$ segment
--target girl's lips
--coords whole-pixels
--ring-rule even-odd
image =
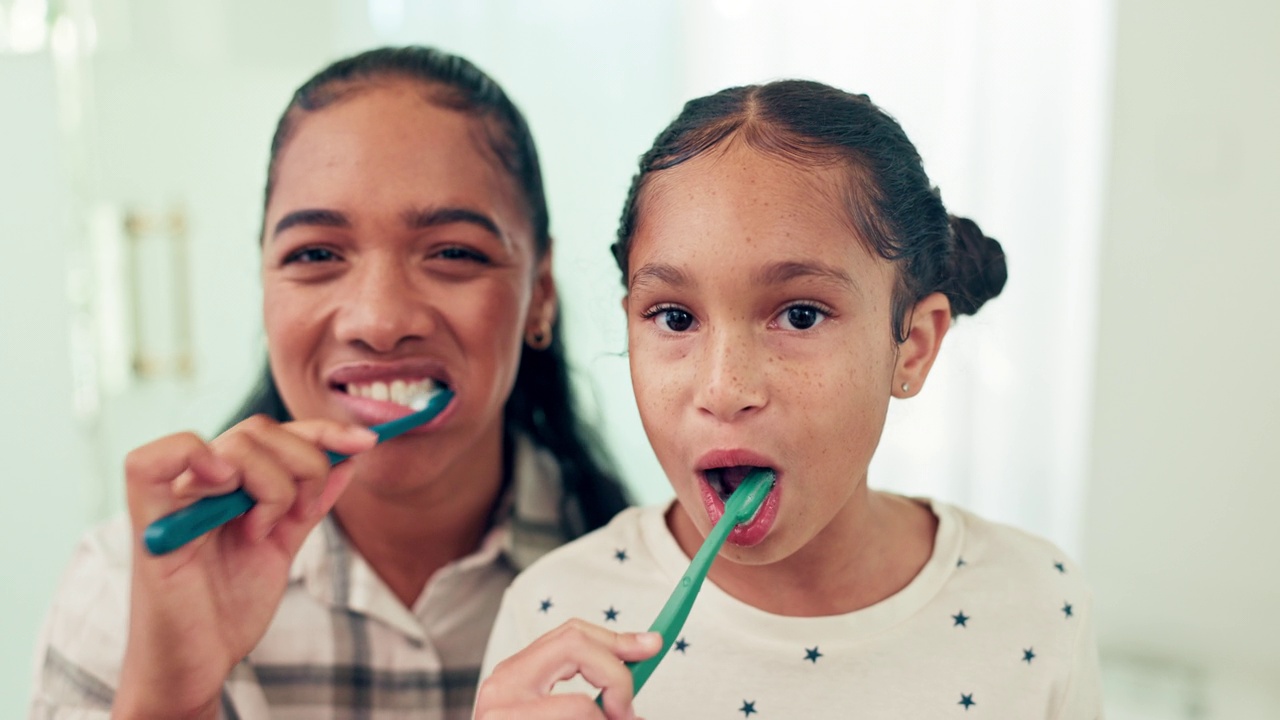
[[[721,467],[748,466],[776,468],[777,463],[762,454],[747,449],[721,449],[707,452],[696,460],[694,468],[699,474],[709,469]]]
[[[759,468],[772,468],[774,472],[773,488],[764,499],[764,503],[751,519],[732,529],[728,537],[728,542],[744,547],[750,547],[763,541],[778,519],[778,506],[781,502],[782,484],[782,473],[766,461],[758,462],[741,462],[741,465],[753,465]],[[711,468],[722,468],[727,465],[711,465],[698,471],[698,487],[708,518],[714,527],[724,515],[724,502],[718,492],[707,481],[707,475],[703,470]]]

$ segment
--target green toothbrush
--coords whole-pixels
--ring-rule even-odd
[[[751,471],[726,502],[723,516],[715,525],[693,558],[687,571],[648,630],[660,633],[663,639],[662,649],[655,655],[643,661],[626,663],[633,676],[633,693],[637,694],[675,642],[692,608],[695,599],[714,559],[734,528],[752,518],[763,503],[774,483],[775,477],[771,470],[757,469]],[[601,698],[597,696],[597,704],[601,704]]]
[[[256,502],[243,488],[224,495],[207,497],[154,521],[145,529],[143,537],[145,546],[152,555],[162,555],[173,551],[200,536],[248,512]],[[451,389],[436,390],[430,397],[415,399],[415,412],[392,421],[370,427],[378,436],[378,443],[392,439],[435,418],[448,406],[455,394]],[[328,451],[330,465],[336,465],[347,460],[348,456]]]

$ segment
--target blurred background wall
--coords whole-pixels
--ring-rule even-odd
[[[1271,377],[1280,365],[1280,341],[1268,321],[1280,251],[1271,208],[1280,197],[1280,5],[1270,0],[1093,0],[1056,6],[1007,0],[590,2],[586,0],[274,0],[0,0],[0,336],[0,377],[8,381],[0,451],[9,466],[0,511],[0,717],[23,716],[39,619],[80,531],[122,508],[120,461],[128,448],[179,429],[215,433],[262,366],[257,236],[268,143],[276,117],[297,85],[330,60],[377,44],[423,42],[460,52],[497,77],[529,117],[544,162],[572,358],[589,405],[638,498],[654,502],[670,495],[640,430],[628,383],[617,273],[606,251],[636,159],[685,99],[728,85],[791,76],[812,77],[869,95],[903,122],[952,210],[975,218],[1009,250],[1011,275],[1005,294],[953,332],[926,394],[892,409],[872,484],[945,498],[1050,537],[1083,562],[1097,593],[1109,717],[1132,720],[1279,718],[1280,582],[1261,548],[1280,545],[1272,513],[1280,497],[1280,390]]]

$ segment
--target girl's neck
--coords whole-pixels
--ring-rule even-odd
[[[368,457],[369,462],[359,468],[359,474],[336,504],[333,513],[352,545],[405,606],[411,608],[437,569],[476,550],[486,533],[505,477],[502,431],[499,426],[497,432],[489,434],[446,469],[420,469],[393,456]],[[432,480],[420,484],[404,482],[415,474],[434,474]],[[383,477],[398,477],[394,489],[389,489],[376,480]]]
[[[887,599],[907,586],[920,572],[931,556],[938,520],[927,507],[915,501],[895,495],[870,491],[862,483],[842,512],[806,546],[782,561],[760,565],[746,565],[718,558],[708,577],[731,596],[760,609],[778,615],[804,617],[839,615],[860,610]],[[683,547],[681,524],[692,525],[677,504],[669,521]],[[694,529],[694,543],[701,543],[701,535]]]

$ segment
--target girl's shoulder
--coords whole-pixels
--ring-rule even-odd
[[[1066,551],[1048,539],[1012,525],[987,519],[967,510],[934,500],[932,506],[944,526],[949,522],[955,527],[951,556],[953,582],[1001,588],[1001,592],[1027,596],[1043,597],[1046,602],[1055,599],[1061,604],[1078,604],[1082,608],[1092,602],[1092,595],[1084,570]]]

